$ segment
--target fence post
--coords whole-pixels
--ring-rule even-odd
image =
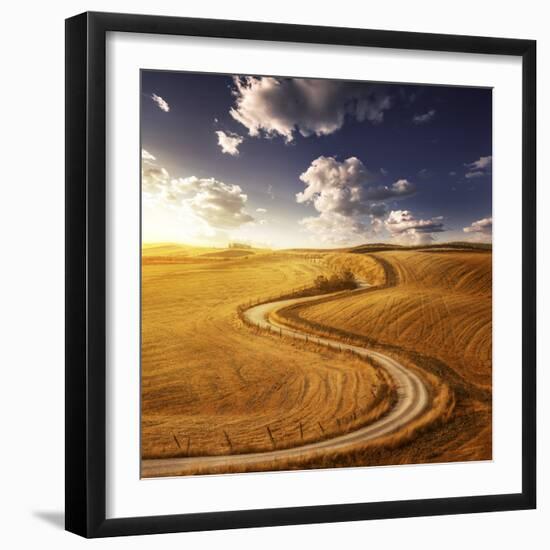
[[[229,436],[225,430],[223,430],[223,431],[226,441],[228,444],[230,448],[230,452],[233,453],[233,446]]]
[[[272,444],[275,449],[276,445],[275,440],[269,427],[267,424],[266,429]]]

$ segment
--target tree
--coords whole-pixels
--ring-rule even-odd
[[[314,282],[315,288],[322,291],[332,291],[348,289],[352,289],[356,287],[355,275],[348,269],[339,272],[335,272],[328,278],[322,275],[317,276]]]
[[[341,277],[342,281],[347,285],[353,284],[351,285],[355,286],[356,280],[354,275],[352,271],[348,269],[346,269],[342,272]]]
[[[318,275],[320,276],[317,276],[314,283],[315,283],[315,287],[320,290],[324,290],[328,288],[329,284],[329,283],[328,279],[324,276],[322,275]]]

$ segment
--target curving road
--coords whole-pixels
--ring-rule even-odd
[[[292,338],[312,341],[330,347],[352,351],[361,356],[374,358],[387,371],[397,384],[397,402],[391,411],[381,418],[359,429],[324,440],[286,449],[244,454],[221,455],[201,457],[150,459],[141,462],[142,477],[173,476],[182,475],[187,471],[192,471],[204,466],[244,465],[248,466],[282,458],[289,459],[299,458],[305,453],[321,450],[335,451],[350,444],[363,443],[378,437],[392,433],[414,420],[425,410],[429,403],[429,392],[423,380],[416,374],[388,356],[361,346],[352,345],[328,338],[315,336],[299,330],[289,328],[270,319],[270,314],[276,310],[295,304],[316,300],[320,296],[313,296],[271,302],[251,307],[244,312],[246,320],[252,324]],[[357,292],[369,286],[361,282],[358,288],[348,292]]]

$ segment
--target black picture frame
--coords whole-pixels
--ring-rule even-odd
[[[536,506],[536,132],[536,41],[526,40],[280,24],[105,13],[85,13],[66,19],[66,529],[85,538],[298,524],[530,509]],[[503,55],[521,57],[523,73],[522,170],[522,277],[522,489],[521,493],[385,502],[301,507],[106,519],[106,411],[106,154],[105,149],[106,33],[110,31],[275,41]]]

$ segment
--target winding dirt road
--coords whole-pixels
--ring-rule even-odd
[[[312,341],[329,347],[349,350],[363,357],[372,357],[387,371],[397,384],[398,390],[397,402],[391,411],[381,418],[359,429],[324,440],[290,448],[255,453],[178,458],[148,459],[141,462],[141,477],[175,476],[194,471],[199,467],[212,467],[242,465],[251,466],[278,459],[299,459],[302,455],[321,450],[335,451],[351,444],[362,443],[391,433],[405,426],[419,416],[429,404],[429,392],[423,380],[413,372],[388,356],[363,347],[344,343],[324,337],[320,337],[286,327],[270,319],[270,313],[282,308],[300,303],[317,300],[320,296],[314,296],[275,301],[251,307],[244,312],[245,318],[249,323],[274,332],[297,339]],[[358,288],[349,292],[356,292],[368,287],[366,283],[360,283]]]

